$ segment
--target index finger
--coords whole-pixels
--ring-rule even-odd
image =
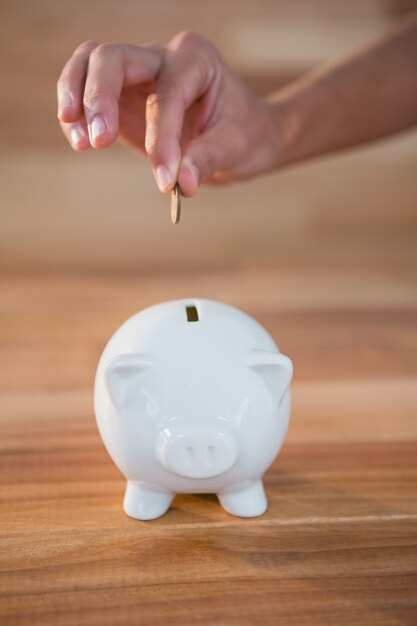
[[[189,31],[183,31],[170,42],[163,66],[155,86],[155,92],[148,97],[146,109],[146,130],[145,147],[153,168],[157,183],[161,191],[168,192],[172,190],[177,179],[181,158],[181,142],[185,112],[191,104],[205,95],[213,84],[217,70],[216,54],[211,44],[201,36]]]
[[[153,45],[140,47],[107,43],[94,48],[90,56],[84,90],[83,102],[86,121],[88,126],[91,144],[97,148],[107,147],[117,138],[119,126],[119,98],[122,88],[131,86],[155,80],[161,68],[164,51],[163,46]]]
[[[87,41],[77,47],[70,59],[66,63],[57,82],[58,116],[59,122],[68,123],[75,122],[81,118],[84,114],[82,101],[83,101],[84,86],[85,82],[90,54],[99,44],[94,41]]]

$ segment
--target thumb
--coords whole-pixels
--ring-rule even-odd
[[[247,142],[243,133],[229,124],[222,123],[212,128],[188,144],[185,148],[178,175],[178,181],[182,192],[185,197],[193,196],[201,183],[209,180],[222,171],[221,179],[225,180],[229,177],[225,172],[229,172],[232,178],[232,170],[241,163],[244,158]]]

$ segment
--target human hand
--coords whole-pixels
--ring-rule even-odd
[[[216,48],[206,39],[198,34],[186,31],[175,36],[167,45],[153,44],[140,47],[118,44],[87,42],[78,47],[65,66],[58,81],[58,116],[62,130],[74,150],[83,151],[89,148],[106,148],[118,140],[148,155],[158,186],[162,192],[170,192],[177,181],[184,195],[189,197],[195,194],[200,183],[221,183],[249,178],[275,167],[279,136],[276,119],[270,104],[254,95],[224,62]]]

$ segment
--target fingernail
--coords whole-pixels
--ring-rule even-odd
[[[165,191],[169,187],[172,185],[173,179],[168,169],[163,165],[157,165],[155,172],[156,179],[158,186],[161,191]]]
[[[80,127],[75,126],[71,129],[70,133],[70,137],[71,143],[76,148],[81,141],[85,137],[84,132]]]
[[[91,124],[89,126],[89,130],[90,140],[93,141],[98,138],[101,134],[105,133],[107,129],[107,126],[104,119],[100,115],[96,115],[93,119]]]

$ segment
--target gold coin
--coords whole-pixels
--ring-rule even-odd
[[[171,194],[170,208],[171,214],[172,224],[178,224],[180,220],[181,210],[181,191],[178,183],[177,182]]]

